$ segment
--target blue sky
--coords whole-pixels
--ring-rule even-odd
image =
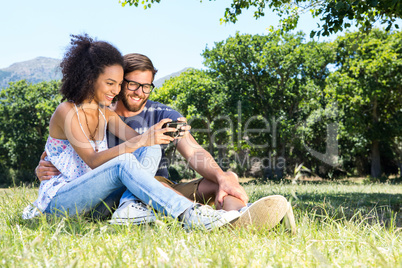
[[[223,16],[225,8],[230,5],[231,0],[208,1],[190,0],[163,0],[149,9],[138,8],[127,6],[123,8],[118,0],[75,0],[61,1],[39,0],[35,1],[21,0],[19,1],[2,1],[0,8],[2,14],[0,18],[1,31],[0,54],[0,68],[5,68],[13,63],[27,60],[42,56],[61,59],[70,39],[69,35],[86,32],[93,37],[111,42],[124,54],[134,52],[141,53],[149,56],[158,70],[157,78],[188,67],[203,68],[201,54],[207,45],[210,49],[215,42],[224,40],[238,31],[242,33],[259,34],[267,33],[267,28],[272,25],[276,26],[279,18],[267,11],[265,17],[255,21],[252,15],[252,9],[239,16],[239,21],[235,24],[220,24],[219,19]],[[306,15],[300,22],[298,29],[307,33],[316,28],[317,21]]]

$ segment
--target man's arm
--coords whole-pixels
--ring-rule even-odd
[[[47,156],[46,152],[43,152],[40,159],[38,166],[35,169],[35,173],[39,180],[39,181],[48,180],[52,177],[60,174],[59,170],[53,166],[53,165],[50,161],[46,161],[43,159]]]
[[[232,172],[224,172],[219,166],[210,154],[205,149],[200,146],[189,132],[186,132],[185,136],[178,142],[177,149],[189,163],[191,167],[203,177],[216,183],[219,185],[219,191],[216,198],[219,203],[223,205],[224,196],[231,195],[238,198],[247,204],[248,200],[248,197],[245,191],[238,181],[238,176]]]

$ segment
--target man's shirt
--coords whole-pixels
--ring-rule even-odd
[[[141,113],[135,116],[127,117],[119,116],[125,123],[136,131],[140,134],[142,134],[146,131],[152,126],[157,123],[161,120],[165,118],[169,118],[173,120],[177,120],[178,118],[183,117],[180,113],[165,105],[158,102],[147,100],[144,108]],[[162,151],[162,156],[156,176],[162,176],[168,179],[168,167],[169,161],[165,154],[166,145],[161,145]],[[123,141],[116,137],[111,133],[107,132],[108,144],[109,148],[113,147],[123,142]]]

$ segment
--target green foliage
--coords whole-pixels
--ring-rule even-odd
[[[333,61],[335,55],[331,44],[310,42],[305,44],[303,34],[242,35],[238,34],[216,44],[212,49],[206,48],[203,54],[208,71],[190,70],[165,82],[162,88],[158,89],[152,97],[153,99],[169,105],[183,113],[191,122],[193,134],[198,142],[206,148],[218,161],[223,169],[232,168],[242,175],[250,171],[253,162],[250,156],[260,158],[260,167],[266,160],[272,176],[282,177],[285,167],[282,159],[290,152],[294,155],[287,159],[290,166],[297,162],[306,161],[305,153],[300,136],[294,135],[298,131],[306,131],[299,126],[312,112],[322,106],[323,98],[322,91],[325,85],[325,78],[329,75],[328,64]],[[325,144],[324,136],[314,133],[314,138],[317,143]],[[310,165],[316,160],[310,156]],[[321,132],[326,132],[323,126]]]
[[[214,156],[214,143],[218,143],[219,146],[225,146],[228,135],[225,133],[215,136],[214,133],[218,133],[220,129],[227,127],[227,121],[223,116],[226,102],[224,94],[226,85],[218,82],[205,71],[190,69],[176,77],[170,78],[152,95],[152,99],[168,105],[179,111],[187,117],[189,123],[192,127],[192,132],[198,142],[206,148]]]
[[[48,134],[48,126],[50,118],[55,109],[60,102],[61,97],[58,93],[59,86],[59,82],[54,81],[50,82],[43,82],[36,84],[29,84],[24,80],[9,84],[11,85],[0,92],[0,153],[0,164],[6,172],[10,167],[13,171],[9,175],[16,181],[33,181],[34,176],[33,172],[43,151]],[[2,174],[3,180],[8,175]]]
[[[234,148],[235,152],[239,153],[243,150],[249,151],[251,155],[273,158],[274,159],[267,169],[276,170],[274,175],[282,177],[284,168],[279,165],[280,157],[285,158],[290,152],[297,156],[285,164],[293,166],[297,162],[305,161],[305,159],[296,159],[301,155],[298,151],[303,150],[302,141],[296,133],[309,114],[323,105],[321,92],[325,84],[325,78],[329,75],[328,64],[334,60],[334,55],[331,44],[325,43],[305,42],[303,33],[280,35],[273,33],[268,35],[237,35],[224,41],[215,43],[215,47],[204,51],[205,64],[218,81],[227,85],[225,95],[227,99],[225,105],[225,114],[238,121],[242,128],[236,129],[236,133],[240,138]],[[261,129],[253,133],[245,129]],[[319,137],[323,136],[316,135],[322,144],[326,143]],[[238,104],[241,104],[241,111],[239,115]]]
[[[370,174],[370,164],[376,161],[373,155],[373,141],[378,140],[378,153],[381,157],[378,163],[386,175],[398,173],[397,167],[402,168],[401,123],[401,45],[401,32],[392,33],[374,29],[369,35],[359,32],[347,34],[330,43],[305,42],[303,34],[235,35],[215,44],[213,48],[206,48],[203,54],[208,71],[191,70],[167,81],[152,98],[180,110],[191,122],[193,135],[218,161],[223,169],[232,168],[240,174],[267,177],[282,177],[284,173],[293,174],[293,166],[302,162],[315,174],[329,178],[340,176]],[[311,152],[310,148],[325,156],[331,138],[328,133],[331,126],[334,126],[333,138],[336,161],[332,165]],[[285,159],[286,165],[279,166],[281,159]],[[262,169],[266,174],[257,173]]]
[[[159,88],[152,97],[152,99],[169,105],[178,110],[187,117],[189,123],[192,127],[192,134],[198,142],[200,144],[213,155],[222,154],[222,150],[233,145],[233,127],[231,119],[225,115],[227,103],[225,93],[227,92],[226,85],[218,81],[209,73],[205,71],[190,69],[179,76],[171,78],[164,83],[163,87]]]
[[[361,30],[366,31],[370,30],[375,21],[379,21],[383,24],[387,24],[387,32],[394,25],[399,28],[398,24],[395,24],[395,20],[402,17],[402,2],[397,0],[383,1],[374,0],[366,1],[344,0],[246,0],[233,0],[229,7],[225,9],[224,16],[220,22],[230,22],[235,23],[243,10],[251,8],[256,9],[253,16],[257,19],[264,16],[266,8],[268,8],[281,17],[280,22],[280,28],[281,32],[287,31],[295,29],[299,21],[300,15],[306,12],[310,12],[315,17],[320,18],[323,24],[319,26],[320,30],[311,32],[310,36],[320,35],[327,36],[332,33],[336,33],[350,27],[354,20],[356,26],[360,27]],[[141,3],[145,8],[150,8],[153,3],[160,3],[160,0],[125,0],[121,2],[123,7],[127,4],[137,6]]]
[[[374,30],[370,34],[350,33],[337,39],[337,71],[331,74],[327,81],[326,94],[327,99],[336,101],[340,108],[340,121],[342,125],[341,140],[345,140],[346,144],[352,145],[355,138],[361,136],[360,142],[357,146],[358,150],[352,153],[356,155],[363,154],[368,152],[372,161],[371,174],[375,178],[381,176],[381,167],[380,162],[375,166],[375,161],[380,161],[380,154],[385,158],[386,162],[393,161],[395,166],[398,153],[396,139],[402,136],[402,83],[402,32],[391,33],[378,30]]]

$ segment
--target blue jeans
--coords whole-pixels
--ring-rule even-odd
[[[72,215],[87,213],[114,192],[125,187],[137,198],[146,204],[150,205],[157,211],[176,218],[194,204],[191,201],[168,188],[164,186],[154,178],[161,155],[161,151],[159,146],[153,146],[151,147],[142,147],[136,150],[134,154],[123,154],[111,160],[60,188],[56,195],[45,210],[46,213],[58,213]]]

